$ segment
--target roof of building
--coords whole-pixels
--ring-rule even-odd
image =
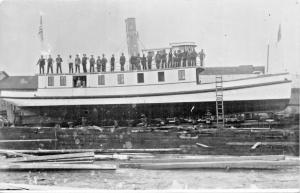
[[[36,76],[9,76],[0,81],[0,90],[36,90],[38,87],[38,77]]]
[[[0,80],[1,80],[9,76],[5,71],[0,71]]]
[[[242,65],[244,66],[220,67],[206,67],[203,69],[205,70],[200,73],[203,75],[220,75],[237,74],[250,74],[256,71],[258,71],[264,73],[265,69],[265,67],[263,66],[258,66],[246,65]]]

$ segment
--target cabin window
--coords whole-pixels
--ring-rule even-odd
[[[78,88],[86,87],[86,76],[73,76],[73,87]]]
[[[66,86],[66,76],[60,76],[60,86]]]
[[[124,84],[124,74],[118,74],[117,77],[118,84]]]
[[[137,76],[137,82],[140,83],[144,83],[144,73],[138,73]]]
[[[98,78],[98,85],[105,85],[105,75],[99,75]]]
[[[164,72],[158,72],[158,82],[164,82],[165,80]]]
[[[53,76],[49,76],[48,79],[48,86],[54,86],[54,77]]]
[[[178,70],[178,80],[185,80],[185,70]]]

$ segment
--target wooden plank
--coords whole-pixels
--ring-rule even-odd
[[[206,148],[210,148],[211,147],[201,143],[196,143],[196,145],[202,147]]]
[[[99,153],[167,153],[182,152],[182,149],[180,148],[161,148],[157,149],[73,149],[53,150],[44,150],[46,149],[40,150],[14,150],[15,152],[29,154],[40,154],[38,155],[45,154],[55,154],[74,153],[90,152]]]
[[[95,160],[99,161],[108,160],[128,160],[129,158],[129,156],[128,155],[114,154],[112,155],[95,155]]]
[[[280,146],[292,146],[299,145],[299,142],[261,142],[260,146],[261,145],[265,145]],[[256,142],[230,142],[226,143],[226,145],[230,145],[243,146],[251,146],[255,145]]]
[[[28,139],[24,140],[0,140],[0,143],[10,143],[14,142],[15,143],[30,142],[48,142],[57,141],[57,139]]]
[[[12,156],[19,157],[17,156],[22,157],[35,157],[33,155],[27,154],[22,153],[11,150],[0,150],[0,154],[4,154],[8,156]]]
[[[37,163],[52,164],[57,164],[55,163],[60,164],[91,164],[95,162],[92,160],[72,160],[70,161],[51,161],[39,162]]]
[[[135,163],[131,164],[122,164],[118,167],[127,168],[152,169],[157,170],[163,170],[168,169],[166,170],[175,169],[258,169],[262,170],[267,169],[267,170],[272,169],[272,170],[277,169],[288,167],[300,166],[299,162],[297,161],[268,161],[256,160],[252,160],[250,161],[235,161],[213,162],[189,162],[167,163],[147,163],[139,164]]]
[[[212,157],[202,157],[196,158],[198,157],[192,158],[175,158],[149,159],[132,160],[126,161],[129,163],[166,163],[185,162],[208,162],[227,161],[243,161],[256,160],[275,161],[284,160],[286,156],[282,155],[271,155],[269,156],[241,156],[227,157],[229,156],[224,157],[220,157],[216,156]]]
[[[261,142],[258,142],[254,144],[251,148],[252,150],[257,148],[257,147],[261,145]]]
[[[108,164],[82,164],[67,164],[47,163],[11,163],[9,164],[0,164],[0,170],[11,170],[15,171],[15,170],[19,171],[26,170],[114,170],[116,169],[116,165]]]
[[[67,159],[67,160],[79,158],[83,158],[87,159],[88,157],[90,159],[94,157],[94,153],[92,152],[85,152],[83,153],[64,154],[53,155],[37,156],[31,157],[13,158],[8,159],[5,161],[12,162],[34,162],[43,161],[52,160],[56,160],[63,159],[61,160]]]

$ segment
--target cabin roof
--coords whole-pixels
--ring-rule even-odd
[[[38,87],[38,77],[36,76],[9,76],[0,81],[0,90],[36,90]]]
[[[265,69],[265,67],[263,66],[256,66],[248,65],[244,65],[242,66],[222,67],[206,67],[205,66],[204,71],[201,72],[202,75],[221,75],[238,74],[251,74],[256,71],[260,71],[260,72],[264,73]]]
[[[187,46],[191,46],[196,47],[196,43],[194,42],[174,42],[169,44],[171,45],[169,46],[174,47]]]

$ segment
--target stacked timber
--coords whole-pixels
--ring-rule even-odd
[[[19,153],[15,152],[14,154],[20,157],[10,158],[4,159],[0,161],[0,170],[14,170],[12,171],[19,170],[115,170],[117,165],[105,164],[93,164],[95,157],[94,152],[75,153],[65,154],[46,155],[40,156],[36,156]],[[5,154],[12,154],[10,151]],[[1,151],[2,155],[6,151]]]

